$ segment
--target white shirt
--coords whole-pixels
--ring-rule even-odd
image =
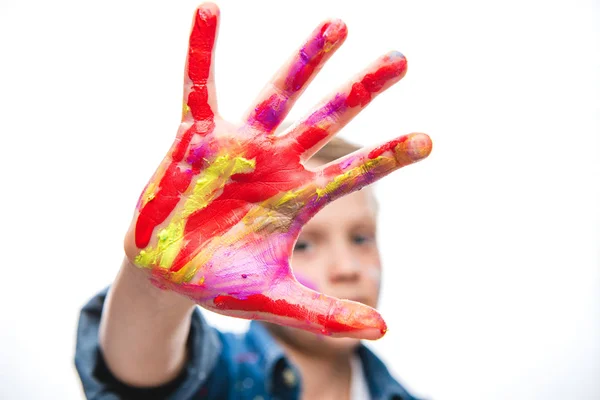
[[[350,400],[370,400],[370,396],[368,386],[365,377],[361,361],[358,355],[354,354],[350,361],[351,373]]]

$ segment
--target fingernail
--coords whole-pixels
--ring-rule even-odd
[[[396,145],[395,151],[397,156],[408,156],[411,160],[416,161],[426,158],[431,153],[432,147],[432,142],[429,136],[423,133],[415,133],[408,135],[408,139]]]
[[[327,51],[334,45],[347,36],[347,28],[344,22],[338,19],[334,19],[326,23],[323,27],[322,36],[325,42],[324,50]]]
[[[198,15],[204,19],[206,19],[213,16],[218,16],[220,13],[219,7],[214,3],[210,2],[206,2],[197,7]]]
[[[405,57],[401,52],[394,50],[392,51],[391,51],[386,55],[392,60],[401,59],[405,59]]]

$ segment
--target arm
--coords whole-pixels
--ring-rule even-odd
[[[108,367],[119,380],[131,386],[159,386],[176,378],[181,371],[186,361],[186,342],[189,334],[191,317],[195,305],[192,301],[175,293],[158,289],[149,282],[144,271],[136,268],[126,258],[107,296],[102,313],[99,336],[99,344]]]

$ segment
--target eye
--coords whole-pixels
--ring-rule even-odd
[[[309,250],[312,246],[309,241],[301,239],[299,239],[296,243],[294,247],[294,252],[305,252]]]
[[[355,235],[352,235],[351,239],[354,244],[361,245],[367,244],[373,240],[373,237],[369,235],[357,234],[353,234]]]

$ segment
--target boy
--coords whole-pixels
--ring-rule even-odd
[[[406,60],[397,53],[390,53],[309,116],[280,136],[273,133],[311,78],[345,38],[346,30],[341,21],[329,21],[321,25],[261,94],[240,128],[224,121],[217,114],[212,63],[219,9],[212,3],[198,8],[192,29],[186,71],[183,120],[174,145],[142,194],[125,245],[126,258],[109,292],[96,296],[82,311],[78,333],[76,364],[88,398],[196,398],[413,399],[389,374],[383,364],[358,340],[380,338],[386,331],[385,323],[374,309],[379,292],[380,266],[375,237],[376,208],[370,190],[356,191],[396,169],[426,157],[432,146],[425,134],[411,134],[367,151],[352,152],[359,149],[331,137],[375,96],[400,79],[405,74]],[[219,332],[207,326],[195,304],[228,315],[265,321],[252,323],[249,332],[241,336]],[[293,254],[293,276],[288,262]]]

